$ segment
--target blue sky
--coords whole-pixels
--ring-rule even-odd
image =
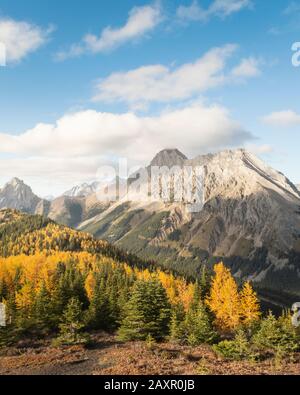
[[[204,152],[243,146],[260,156],[272,166],[283,172],[294,182],[300,182],[299,166],[300,120],[299,88],[300,69],[292,65],[292,43],[300,41],[300,1],[272,0],[164,0],[151,2],[139,0],[75,0],[71,2],[67,0],[0,0],[0,41],[6,45],[6,67],[0,67],[0,183],[4,182],[13,176],[19,176],[32,185],[36,192],[43,195],[50,193],[58,194],[76,183],[95,178],[97,167],[115,157],[128,157],[135,164],[149,160],[159,149],[176,146],[190,156]]]

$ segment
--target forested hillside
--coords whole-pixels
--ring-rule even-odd
[[[159,284],[167,302],[181,303],[187,310],[195,294],[196,284],[189,283],[185,280],[163,272],[112,246],[107,242],[96,240],[92,236],[56,224],[52,221],[39,216],[28,216],[13,210],[1,210],[0,215],[0,285],[0,298],[7,306],[8,331],[12,336],[9,341],[17,335],[33,332],[50,333],[59,329],[60,322],[70,303],[84,313],[88,328],[112,330],[118,328],[124,307],[130,295],[131,288],[138,280],[155,281]]]
[[[0,210],[0,255],[4,257],[23,254],[28,255],[33,255],[39,252],[43,252],[49,255],[56,251],[61,251],[80,252],[84,251],[93,254],[101,254],[104,256],[112,258],[120,262],[124,262],[141,267],[150,266],[130,253],[128,254],[105,241],[97,240],[92,236],[86,233],[76,231],[63,225],[59,225],[47,218],[37,215],[27,215],[14,210]]]
[[[194,347],[207,344],[214,353],[225,360],[248,360],[257,361],[267,359],[299,361],[300,340],[299,333],[292,327],[291,316],[287,311],[279,319],[271,314],[262,316],[257,296],[250,283],[244,283],[240,288],[224,263],[215,264],[214,273],[209,273],[204,266],[198,281],[193,282],[140,261],[135,257],[113,247],[109,243],[97,240],[87,234],[75,231],[38,216],[28,216],[12,210],[0,211],[0,299],[6,306],[6,327],[0,328],[0,348],[12,346],[25,339],[52,339],[52,346],[79,344],[87,346],[93,343],[93,332],[102,331],[115,335],[120,342],[144,341],[149,350],[162,341]]]

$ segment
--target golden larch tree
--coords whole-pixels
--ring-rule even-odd
[[[250,283],[246,282],[243,287],[240,293],[240,312],[242,323],[247,326],[256,321],[259,320],[261,314],[260,311],[260,306],[257,295]]]
[[[240,323],[240,301],[238,289],[236,282],[231,274],[230,270],[222,263],[221,263],[214,266],[215,275],[212,281],[210,293],[206,300],[207,305],[214,314],[216,318],[216,325],[222,330],[234,330]]]

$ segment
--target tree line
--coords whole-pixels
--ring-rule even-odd
[[[57,344],[86,343],[90,341],[89,333],[95,330],[102,330],[116,334],[121,341],[133,340],[154,342],[161,341],[171,341],[196,346],[205,343],[210,344],[218,354],[230,359],[257,358],[265,352],[271,352],[275,355],[290,355],[299,351],[300,341],[299,335],[291,324],[288,313],[277,319],[272,314],[262,317],[257,296],[250,283],[246,283],[239,289],[235,280],[223,263],[215,265],[213,277],[204,267],[200,281],[193,283],[160,270],[153,271],[138,268],[116,262],[111,258],[85,252],[57,252],[50,255],[43,253],[37,253],[31,256],[21,255],[0,259],[0,300],[6,304],[7,316],[7,327],[0,330],[0,342],[2,346],[13,344],[21,338],[31,336],[38,337],[53,336]]]
[[[228,268],[222,263],[215,265],[213,274],[202,265],[197,281],[192,281],[143,261],[87,234],[70,229],[38,216],[25,216],[11,210],[1,213],[0,238],[0,301],[6,305],[7,327],[0,329],[0,346],[12,345],[25,337],[53,337],[58,344],[90,342],[89,334],[96,329],[118,334],[118,338],[123,341],[170,341],[195,346],[205,343],[211,345],[216,353],[228,359],[260,358],[264,355],[292,356],[300,350],[299,334],[292,326],[289,312],[285,312],[278,319],[271,313],[263,317],[258,298],[251,284],[247,282],[239,286]]]

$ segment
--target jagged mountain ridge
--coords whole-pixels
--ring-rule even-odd
[[[99,187],[100,187],[100,183],[96,181],[95,181],[91,183],[85,183],[78,185],[75,186],[71,189],[67,191],[63,194],[63,196],[72,197],[87,197],[91,195],[96,192]]]

